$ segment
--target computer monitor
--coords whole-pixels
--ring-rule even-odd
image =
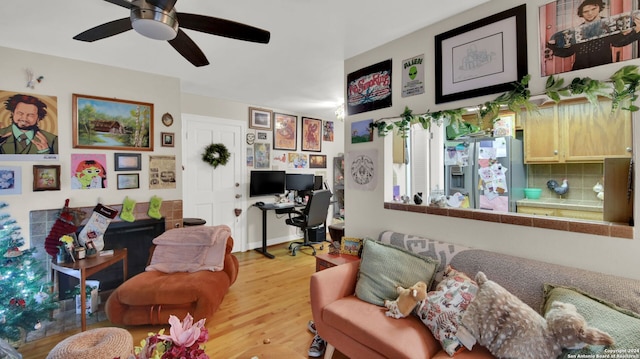
[[[285,189],[292,191],[310,191],[314,189],[314,174],[294,174],[286,173],[286,185]]]
[[[285,194],[286,173],[285,171],[265,170],[263,171],[251,171],[250,176],[250,197]]]

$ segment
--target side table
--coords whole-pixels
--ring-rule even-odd
[[[316,255],[316,272],[332,267],[339,265],[361,260],[358,256],[343,254],[334,255],[332,254],[323,253]]]
[[[86,278],[120,261],[123,261],[123,281],[127,280],[128,273],[127,262],[127,248],[115,249],[113,255],[107,255],[77,260],[75,262],[58,264],[54,259],[51,264],[53,271],[64,273],[68,275],[79,279],[80,283],[81,307],[81,330],[86,331]]]

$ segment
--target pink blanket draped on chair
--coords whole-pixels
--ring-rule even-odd
[[[226,242],[231,234],[230,228],[224,224],[216,226],[198,226],[172,229],[155,238],[153,242],[156,246],[149,266],[146,267],[146,271],[159,271],[167,273],[180,272],[194,272],[202,270],[219,271],[224,268],[224,261]]]

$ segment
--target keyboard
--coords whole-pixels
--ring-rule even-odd
[[[289,208],[294,207],[294,203],[284,202],[282,203],[275,203],[273,204],[274,208]]]

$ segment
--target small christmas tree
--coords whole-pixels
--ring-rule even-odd
[[[57,308],[57,303],[49,293],[51,284],[45,281],[46,270],[34,260],[33,255],[36,249],[19,250],[25,244],[20,232],[20,228],[14,219],[7,213],[0,212],[0,337],[13,341],[19,340],[23,334],[40,327],[40,321],[48,319],[52,310]],[[4,209],[9,205],[0,201],[0,210]]]

